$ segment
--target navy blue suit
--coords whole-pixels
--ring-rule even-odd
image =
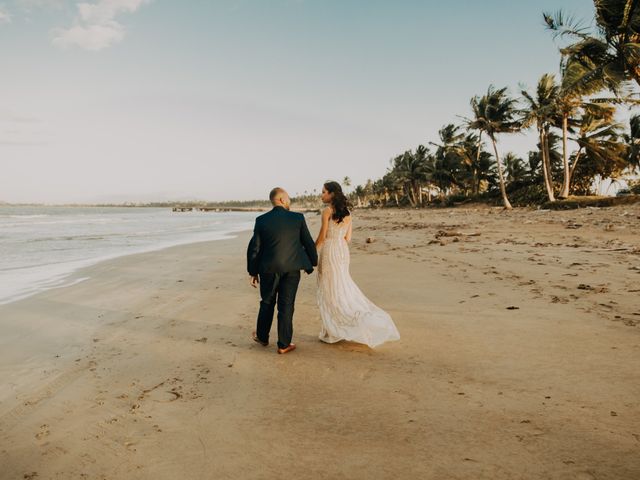
[[[259,275],[261,300],[256,332],[259,340],[268,341],[276,304],[278,308],[278,346],[283,349],[291,343],[293,328],[292,322],[293,318],[295,299],[300,278],[300,269],[311,274],[318,261],[315,245],[302,214],[289,211],[279,205],[256,219],[253,236],[247,250],[247,269],[250,275]]]

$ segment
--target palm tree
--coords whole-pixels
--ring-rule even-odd
[[[460,127],[453,124],[449,124],[442,127],[439,131],[439,143],[429,142],[438,148],[432,158],[433,162],[431,170],[431,179],[434,185],[440,190],[442,194],[446,194],[452,187],[464,187],[461,177],[463,173],[463,168],[460,143],[464,138],[464,132],[462,132]]]
[[[640,171],[640,114],[636,114],[631,116],[629,124],[630,129],[628,134],[623,135],[624,140],[627,145],[627,158],[628,170],[632,173]]]
[[[416,149],[415,153],[410,150],[394,158],[392,170],[398,182],[402,184],[405,195],[413,207],[418,206],[422,204],[422,186],[429,180],[429,151],[425,146],[421,145]]]
[[[403,190],[403,185],[401,180],[395,171],[392,166],[383,177],[382,180],[385,190],[389,195],[393,195],[394,200],[397,207],[400,207],[400,202],[399,195]],[[394,165],[394,159],[390,162]]]
[[[505,176],[509,184],[511,184],[523,181],[526,177],[527,171],[524,164],[522,159],[512,152],[510,152],[505,155],[503,160],[505,167]]]
[[[592,93],[585,84],[578,88],[580,78],[584,75],[585,67],[573,59],[571,59],[563,64],[562,73],[562,83],[560,92],[557,99],[557,105],[558,121],[555,126],[562,130],[563,184],[560,197],[565,198],[569,196],[570,184],[570,169],[569,164],[568,141],[569,130],[575,122],[574,118],[578,113],[582,105],[582,98],[589,93]],[[600,88],[600,84],[596,82],[591,87],[596,90]]]
[[[356,201],[357,207],[362,207],[365,195],[365,190],[363,186],[359,185],[357,185],[351,195],[351,196],[355,197]]]
[[[564,58],[574,60],[584,67],[582,74],[574,79],[573,85],[580,88],[591,85],[595,82],[607,87],[616,94],[621,93],[621,89],[627,81],[634,81],[640,86],[640,2],[636,0],[594,0],[595,12],[595,31],[585,27],[583,23],[565,15],[561,10],[555,14],[543,13],[543,17],[548,28],[558,37],[567,37],[576,41],[560,50]]]
[[[342,183],[345,188],[345,191],[351,186],[352,182],[350,178],[351,177],[345,176]]]
[[[618,163],[622,154],[619,142],[621,125],[613,122],[615,107],[608,105],[594,105],[585,106],[585,112],[578,121],[579,127],[577,134],[573,139],[579,147],[572,158],[569,175],[569,184],[573,178],[579,162],[584,155],[591,158],[595,158],[604,163],[611,161]]]
[[[500,184],[500,189],[504,206],[507,210],[512,208],[507,196],[502,166],[498,152],[496,137],[499,134],[516,132],[521,128],[521,124],[516,118],[516,100],[507,95],[507,88],[496,89],[491,85],[484,96],[480,97],[477,96],[472,98],[471,105],[474,117],[467,122],[470,129],[486,133],[491,140],[493,146]]]
[[[525,90],[521,91],[527,106],[524,111],[523,126],[527,127],[535,124],[538,131],[542,170],[545,187],[549,201],[555,201],[549,154],[548,141],[549,128],[556,114],[557,100],[559,95],[560,87],[556,84],[554,75],[550,74],[544,74],[540,79],[537,85],[535,97],[531,95]]]

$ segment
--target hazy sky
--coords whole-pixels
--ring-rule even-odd
[[[427,0],[97,0],[86,2],[59,0],[0,0],[0,56],[4,62],[0,79],[0,200],[15,202],[83,202],[196,198],[210,200],[262,198],[276,184],[293,194],[321,187],[322,181],[350,176],[357,184],[383,175],[393,155],[436,139],[439,127],[469,113],[469,99],[492,84],[518,90],[519,81],[533,87],[541,74],[558,70],[557,46],[542,24],[541,11],[563,9],[588,19],[592,18],[592,0],[465,0],[454,2]],[[535,145],[534,134],[503,140],[500,148],[524,154]]]

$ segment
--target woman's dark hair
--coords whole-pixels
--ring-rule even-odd
[[[350,207],[347,197],[345,196],[339,183],[332,181],[328,181],[324,184],[324,188],[330,193],[333,194],[331,202],[333,209],[332,219],[338,223],[342,222],[344,218],[350,215],[349,207]]]

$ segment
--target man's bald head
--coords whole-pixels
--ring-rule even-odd
[[[272,189],[269,196],[272,205],[277,206],[282,206],[288,210],[290,205],[290,200],[287,192],[283,188],[277,187]]]

